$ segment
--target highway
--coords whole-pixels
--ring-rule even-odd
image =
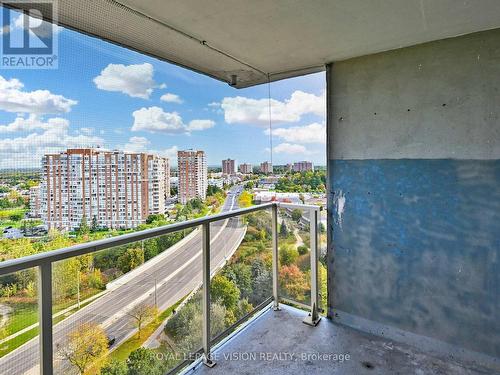
[[[157,304],[162,310],[170,306],[193,290],[202,281],[201,233],[197,232],[179,246],[167,249],[167,255],[122,284],[118,285],[102,296],[53,327],[54,345],[54,373],[65,373],[71,372],[69,364],[57,355],[57,347],[64,343],[66,335],[83,323],[92,322],[100,325],[105,328],[107,335],[116,338],[115,346],[133,334],[135,329],[131,318],[125,313],[138,303],[145,301],[149,304],[154,304],[155,298],[155,280]],[[212,271],[224,264],[225,260],[240,244],[245,232],[245,228],[238,218],[232,218],[221,222],[211,223],[211,263]],[[39,346],[37,337],[0,359],[0,374],[39,374]],[[238,197],[243,187],[235,186],[230,190],[222,208],[223,212],[238,208]]]

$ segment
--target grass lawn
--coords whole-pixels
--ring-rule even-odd
[[[30,301],[13,301],[12,298],[1,298],[0,303],[8,305],[12,308],[9,318],[5,327],[9,335],[38,322],[38,303],[36,300]],[[53,306],[53,312],[54,314],[77,303],[76,299],[71,298],[64,301]],[[91,290],[81,294],[81,300],[84,300],[102,291],[99,290]]]
[[[135,334],[129,339],[123,343],[109,354],[109,360],[113,360],[124,361],[128,358],[131,352],[137,349],[143,345],[143,344],[165,319],[171,315],[173,310],[177,308],[184,299],[185,297],[161,313],[157,319],[143,328],[141,334],[140,339],[138,333]]]

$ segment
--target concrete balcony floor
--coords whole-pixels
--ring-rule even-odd
[[[356,330],[333,322],[324,317],[317,327],[311,327],[302,323],[302,319],[306,316],[306,312],[281,304],[282,310],[277,313],[269,309],[213,352],[217,363],[215,367],[209,368],[201,364],[187,373],[196,375],[243,374],[271,374],[275,375],[306,374],[344,374],[348,375],[369,374],[488,374],[493,372],[476,364],[458,362],[446,358],[428,354],[419,349]],[[320,359],[312,357],[303,358],[302,353],[320,353],[330,357]],[[349,354],[349,360],[339,361],[334,354]],[[293,352],[294,358],[289,357]],[[271,357],[265,360],[264,356]]]

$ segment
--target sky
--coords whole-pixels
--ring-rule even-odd
[[[230,158],[254,164],[270,159],[268,104],[268,86],[264,85],[243,89],[235,89],[224,83],[191,71],[70,30],[59,28],[55,31],[58,40],[58,69],[0,69],[0,168],[24,168],[39,167],[42,155],[48,152],[57,152],[74,147],[98,147],[138,152],[154,152],[169,157],[176,166],[176,150],[191,149],[205,150],[209,165],[220,165],[222,159]],[[325,119],[326,105],[324,72],[271,83],[273,164],[281,164],[308,159],[319,165],[325,165],[325,144],[326,138]],[[1,28],[0,33],[15,32],[16,21],[10,29]],[[22,22],[17,22],[18,27],[22,27]]]

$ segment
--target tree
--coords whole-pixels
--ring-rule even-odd
[[[299,209],[294,209],[291,214],[292,219],[297,222],[299,222],[302,217],[302,211]]]
[[[65,359],[78,369],[78,371],[82,374],[93,366],[101,367],[102,363],[108,352],[108,341],[105,333],[102,327],[94,323],[83,323],[74,330],[69,333],[66,337],[66,342],[63,347],[59,347],[59,353],[62,358]]]
[[[246,191],[243,191],[240,196],[239,199],[239,203],[240,207],[248,207],[252,205],[252,194]]]
[[[242,298],[248,298],[252,293],[252,271],[250,266],[244,263],[238,262],[224,268],[224,275],[231,281],[235,283],[240,291]]]
[[[90,233],[90,229],[87,222],[85,214],[82,218],[80,225],[77,232],[78,232],[78,234],[82,236]]]
[[[326,230],[325,226],[323,222],[320,222],[319,225],[319,232],[321,233],[325,233],[326,231]]]
[[[285,290],[287,295],[293,299],[299,301],[305,301],[305,295],[309,288],[309,285],[305,275],[295,264],[294,264],[281,267],[279,274],[279,278],[281,286]]]
[[[230,310],[234,310],[237,306],[238,302],[240,298],[240,291],[234,282],[230,281],[226,276],[220,275],[216,275],[212,280],[210,289],[211,291],[211,298],[214,302],[218,302]]]
[[[98,221],[97,222],[97,217],[95,216],[93,216],[90,229],[91,232],[97,232],[99,228]]]
[[[294,246],[286,245],[285,245],[280,248],[279,254],[280,252],[280,262],[282,266],[285,265],[289,265],[294,264],[299,256],[298,250],[293,247]]]
[[[142,328],[147,324],[151,322],[158,317],[158,310],[155,306],[144,303],[139,303],[132,308],[127,314],[129,316],[133,319],[134,326],[138,329],[138,337],[141,337]]]
[[[128,373],[128,368],[126,363],[125,362],[114,359],[113,359],[104,366],[101,370],[101,375],[127,375]]]
[[[129,356],[127,360],[127,366],[129,371],[129,375],[158,375],[162,374],[161,363],[156,359],[156,354],[153,350],[141,347],[132,352]]]
[[[141,248],[129,248],[118,258],[117,263],[119,269],[124,273],[126,273],[140,265],[144,262],[144,254]]]
[[[148,216],[146,220],[146,224],[151,224],[155,222],[156,221],[163,221],[165,220],[165,216],[162,214],[152,214]]]
[[[299,255],[303,255],[307,254],[308,250],[309,250],[307,246],[305,245],[301,245],[297,247],[297,252],[298,250]]]
[[[286,238],[288,235],[288,229],[284,220],[282,220],[280,228],[280,232],[279,233],[282,238]]]

